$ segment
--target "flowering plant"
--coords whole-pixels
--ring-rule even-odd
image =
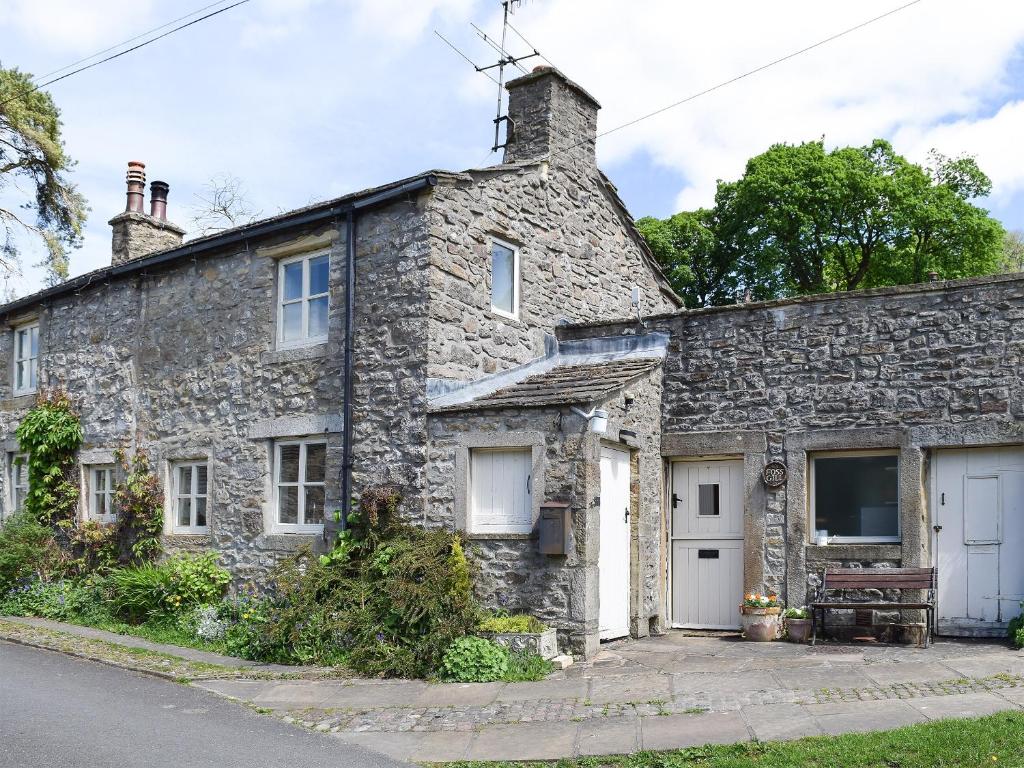
[[[748,593],[745,597],[742,606],[758,608],[773,608],[781,606],[777,595],[773,594],[764,595],[759,593]]]

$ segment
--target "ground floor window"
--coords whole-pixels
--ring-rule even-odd
[[[28,454],[22,453],[9,453],[7,458],[9,489],[8,510],[10,514],[23,510],[29,487],[28,478]]]
[[[209,475],[207,462],[179,462],[173,466],[173,495],[174,533],[206,533],[208,529],[208,489]]]
[[[114,483],[114,465],[94,465],[86,467],[87,513],[88,518],[102,522],[112,522],[116,517],[113,507]]]
[[[502,449],[478,448],[470,451],[469,504],[468,528],[471,533],[531,533],[533,526],[532,501],[532,450],[528,448]]]
[[[825,533],[831,540],[841,543],[879,543],[900,542],[899,490],[899,458],[896,450],[854,453],[825,453],[812,456],[810,466],[810,493],[812,522],[815,536]]]
[[[276,528],[284,532],[318,532],[322,530],[325,511],[326,479],[326,442],[322,440],[288,440],[275,443],[275,480]]]

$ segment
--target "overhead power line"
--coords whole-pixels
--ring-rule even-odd
[[[607,130],[599,133],[592,139],[584,139],[554,153],[554,155],[561,154],[584,144],[593,143],[598,139],[632,126],[756,74],[827,44],[896,14],[922,2],[924,0],[911,0],[911,1],[882,14],[869,19],[798,50],[792,52],[672,103]]]
[[[175,27],[155,37],[147,39],[136,45],[86,65],[77,68],[58,76],[27,88],[0,103],[1,106],[48,86],[105,63],[135,51],[169,36],[177,32],[249,2],[251,0],[237,0],[236,2]]]
[[[120,42],[47,73],[33,77],[33,81],[40,81],[62,72],[114,50],[146,37],[167,27],[196,15],[224,3],[229,0],[217,0],[217,1],[196,9],[188,13]]]

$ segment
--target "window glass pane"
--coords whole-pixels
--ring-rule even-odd
[[[37,363],[36,359],[29,360],[29,389],[37,389]]]
[[[310,275],[310,286],[309,295],[314,295],[328,292],[329,278],[329,257],[325,255],[310,261],[309,265]]]
[[[815,483],[815,528],[819,531],[826,531],[829,536],[879,538],[877,537],[899,537],[898,493],[898,456],[886,456],[838,457],[816,457],[814,461]]]
[[[38,327],[34,327],[29,330],[30,340],[30,353],[32,357],[37,357],[38,353],[38,349],[39,331]]]
[[[326,296],[320,298],[314,299],[309,302],[309,338],[326,337],[328,333],[328,299]]]
[[[26,388],[27,383],[26,379],[27,369],[27,363],[19,361],[16,365],[16,389],[21,390]]]
[[[19,330],[17,333],[17,359],[25,359],[27,356],[27,345],[28,335],[26,330]]]
[[[195,525],[198,527],[204,527],[207,525],[206,518],[206,508],[207,502],[206,498],[198,498],[195,500],[196,514]]]
[[[280,467],[279,482],[291,483],[298,482],[299,461],[300,449],[300,445],[284,445],[280,447]]]
[[[199,465],[195,467],[196,477],[196,493],[200,495],[207,495],[208,475],[208,469],[206,465]]]
[[[192,484],[192,466],[181,466],[179,470],[178,495],[188,496],[191,492]]]
[[[97,493],[101,493],[106,487],[106,474],[104,470],[94,470],[93,475],[94,489]]]
[[[305,491],[305,499],[304,522],[307,524],[322,524],[324,517],[325,491],[324,486],[306,486]]]
[[[497,243],[492,245],[492,307],[510,313],[514,311],[513,295],[514,287],[514,253],[511,249]]]
[[[283,266],[283,297],[285,301],[301,298],[303,294],[303,261],[297,261]]]
[[[282,306],[282,324],[283,332],[282,337],[284,341],[294,341],[302,338],[302,303],[296,303]]]
[[[326,444],[309,444],[306,448],[306,469],[305,482],[324,482],[325,478]]]
[[[183,496],[178,499],[177,525],[184,527],[189,527],[191,524],[191,500],[188,496]]]
[[[297,516],[298,506],[298,486],[279,487],[278,518],[279,522],[283,524],[295,524],[298,520]]]
[[[698,484],[698,514],[702,516],[718,516],[720,512],[719,502],[720,498],[720,487],[718,483],[712,484]]]
[[[108,514],[105,494],[101,493],[94,494],[94,513],[98,516],[104,516]]]

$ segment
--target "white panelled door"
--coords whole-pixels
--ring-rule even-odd
[[[672,626],[683,628],[731,629],[739,628],[739,608],[743,595],[743,460],[715,460],[711,461],[679,461],[672,464],[670,510]]]
[[[937,616],[939,634],[1004,636],[1008,621],[1020,613],[1020,601],[1024,599],[1024,558],[1020,555],[1024,540],[1024,446],[941,450],[936,452],[933,509],[935,564],[938,570]]]
[[[630,461],[628,452],[604,446],[601,452],[600,470],[601,474],[599,568],[599,635],[602,640],[613,639],[629,635],[630,545]]]

